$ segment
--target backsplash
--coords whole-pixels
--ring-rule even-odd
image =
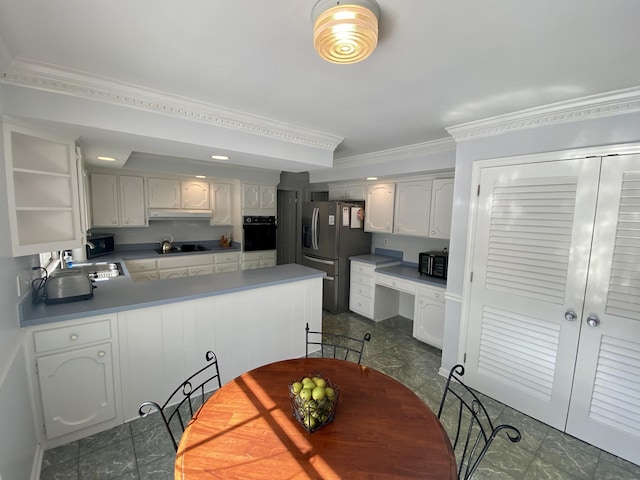
[[[233,234],[233,227],[229,226],[211,226],[208,220],[182,220],[155,220],[149,223],[149,227],[113,228],[97,228],[91,229],[91,233],[115,233],[115,245],[120,245],[150,243],[158,242],[163,235],[168,234],[172,235],[176,243],[215,241],[219,240],[222,235],[231,233],[233,241],[240,241],[240,238],[236,238]]]
[[[402,262],[414,263],[417,264],[419,260],[419,253],[433,250],[440,251],[444,248],[449,248],[449,240],[443,239],[422,238],[388,234],[373,233],[372,238],[372,246],[371,251],[388,250],[403,252]],[[387,242],[385,245],[385,239]]]

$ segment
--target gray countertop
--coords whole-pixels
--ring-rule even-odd
[[[376,254],[368,254],[364,255],[350,256],[350,260],[358,261],[375,265],[377,273],[383,273],[403,279],[414,281],[427,285],[445,288],[447,284],[446,280],[425,276],[419,273],[417,264],[402,263],[400,258],[391,256]],[[391,265],[399,262],[399,264]]]
[[[290,264],[260,269],[142,282],[133,282],[124,263],[124,259],[149,258],[149,253],[128,251],[89,260],[90,262],[107,261],[121,261],[125,275],[97,283],[93,298],[85,300],[54,305],[32,304],[30,296],[24,299],[19,306],[20,320],[21,327],[43,324],[121,311],[195,299],[313,278],[326,276],[324,272],[296,264]],[[157,253],[155,258],[167,255]],[[217,253],[215,251],[193,253]]]

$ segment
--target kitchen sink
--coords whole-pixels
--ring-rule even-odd
[[[88,275],[93,280],[107,280],[124,274],[120,262],[98,262],[94,263],[76,263],[70,268],[58,270],[52,274],[55,276],[64,275],[71,275],[81,273]]]

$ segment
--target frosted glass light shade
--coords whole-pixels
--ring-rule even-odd
[[[345,0],[349,3],[343,3],[336,1],[319,0],[312,11],[312,17],[314,21],[314,48],[321,57],[329,62],[342,64],[347,63],[356,63],[368,57],[377,46],[378,34],[378,22],[379,8],[375,0]]]

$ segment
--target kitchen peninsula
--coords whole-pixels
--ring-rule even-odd
[[[93,298],[59,305],[33,305],[27,301],[21,305],[21,325],[27,328],[27,355],[38,371],[31,373],[30,381],[39,424],[46,426],[41,439],[46,448],[57,446],[137,418],[139,405],[146,400],[163,401],[173,386],[204,364],[204,352],[214,350],[218,356],[223,383],[252,368],[275,361],[303,356],[305,349],[304,328],[307,321],[313,329],[322,329],[322,272],[295,263],[256,270],[231,272],[146,282],[133,282],[125,268],[125,275],[99,282]]]

